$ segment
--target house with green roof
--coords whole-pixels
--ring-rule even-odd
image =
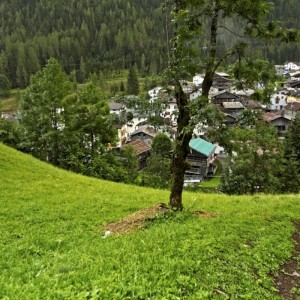
[[[215,172],[216,167],[215,160],[215,153],[216,145],[213,144],[203,139],[199,138],[195,138],[189,142],[190,152],[187,157],[187,161],[191,167],[185,171],[185,183],[192,182],[199,182],[203,181],[207,177],[213,175]]]

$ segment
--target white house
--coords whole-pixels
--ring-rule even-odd
[[[122,111],[125,111],[126,109],[125,105],[120,103],[114,102],[110,102],[112,103],[109,103],[110,112],[111,114],[114,113],[118,115],[120,115]]]
[[[300,70],[300,66],[292,62],[286,62],[284,65],[284,69],[287,71],[291,71]]]
[[[148,93],[150,97],[150,99],[155,100],[153,99],[157,99],[158,95],[162,88],[163,87],[158,86],[156,87],[155,87],[152,89],[148,91]]]
[[[196,86],[200,86],[202,83],[204,79],[204,78],[202,74],[196,74],[193,78],[193,82],[195,85]]]
[[[181,86],[184,93],[189,94],[197,89],[196,88],[196,87],[194,83],[192,82],[187,81],[183,80],[181,81],[180,82]]]
[[[197,90],[192,91],[189,95],[189,100],[193,100],[199,97],[199,95],[200,97],[202,93],[202,89],[200,88],[195,89]]]
[[[287,98],[289,94],[289,92],[288,91],[284,89],[285,90],[279,90],[275,92],[275,93],[271,95],[270,102],[269,106],[268,106],[270,110],[282,110],[285,105],[286,107],[287,103]]]
[[[174,123],[176,121],[177,117],[178,108],[176,100],[174,97],[170,97],[169,101],[168,102],[165,107],[164,111],[159,115],[164,118],[169,118],[172,123]]]

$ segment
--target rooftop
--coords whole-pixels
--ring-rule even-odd
[[[111,102],[110,104],[109,102],[109,106],[110,110],[120,110],[124,108],[124,104],[119,103],[115,102]]]
[[[143,125],[141,126],[130,135],[134,135],[142,132],[145,133],[150,136],[155,137],[157,135],[157,131],[153,128],[152,128],[147,125]]]
[[[200,138],[195,138],[197,139],[192,139],[189,143],[190,148],[208,157],[213,153],[216,147],[216,146],[209,142],[205,140]]]
[[[151,147],[142,141],[143,140],[138,139],[125,145],[125,147],[128,146],[132,146],[134,148],[138,155],[148,151],[150,151]]]
[[[300,111],[300,102],[291,102],[287,104],[284,108],[285,109],[296,111]]]

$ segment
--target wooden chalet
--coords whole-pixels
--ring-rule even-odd
[[[136,152],[138,156],[139,162],[139,168],[140,170],[146,167],[147,159],[150,155],[150,153],[151,147],[139,139],[136,140],[126,144],[124,147],[128,147],[129,146],[133,147]]]
[[[235,94],[231,93],[227,91],[223,92],[222,92],[215,95],[211,98],[211,102],[216,105],[216,106],[221,107],[223,102],[238,102],[239,100],[239,96]]]
[[[223,102],[221,107],[220,110],[227,114],[228,114],[234,117],[238,116],[244,110],[244,106],[239,102]]]
[[[133,132],[130,137],[131,141],[140,140],[149,145],[153,144],[152,143],[153,138],[157,135],[157,131],[154,129],[145,125],[146,126],[142,126]]]
[[[297,116],[300,117],[300,102],[290,102],[292,103],[288,103],[284,108],[284,116],[290,119],[293,119],[297,117]]]
[[[225,73],[222,73],[218,72],[220,73],[215,73],[214,78],[213,76],[213,81],[212,86],[218,90],[219,91],[223,91],[230,90],[232,82],[232,81],[229,77],[229,75]]]
[[[291,122],[291,118],[287,117],[282,114],[278,114],[270,112],[265,112],[262,117],[264,121],[270,123],[275,127],[277,128],[277,132],[278,136],[284,136]]]
[[[215,167],[214,161],[215,157],[214,153],[216,146],[209,142],[205,140],[200,138],[196,138],[191,140],[189,144],[190,152],[187,157],[187,161],[191,167],[185,172],[185,183],[192,182],[200,182],[206,177],[214,174],[216,166]]]

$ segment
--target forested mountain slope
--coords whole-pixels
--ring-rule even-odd
[[[140,71],[158,72],[162,67],[161,63],[165,60],[166,36],[164,29],[164,18],[161,8],[161,0],[113,0],[104,0],[100,1],[88,0],[72,0],[66,1],[54,0],[50,1],[40,0],[18,0],[16,1],[3,1],[0,10],[0,34],[1,38],[0,45],[0,73],[6,73],[14,86],[26,86],[29,81],[29,75],[45,64],[47,59],[52,56],[58,58],[68,73],[73,69],[78,69],[78,79],[83,82],[90,72],[105,72],[109,70],[126,68],[137,62]]]
[[[54,57],[58,59],[68,73],[75,69],[77,80],[84,82],[91,72],[105,72],[126,68],[136,63],[142,76],[159,72],[165,67],[167,52],[167,44],[170,19],[167,12],[161,8],[166,0],[104,0],[100,1],[90,0],[70,0],[66,1],[54,0],[50,1],[42,0],[3,0],[0,4],[0,74],[5,74],[15,87],[25,87],[29,82],[30,75],[34,73],[44,65],[49,57]],[[274,18],[281,20],[289,26],[300,27],[299,14],[300,7],[297,0],[272,0],[275,4]],[[299,45],[269,44],[271,45],[261,45],[263,52],[276,63],[281,63],[287,60],[300,60]],[[225,34],[222,44],[227,45],[227,39]]]

